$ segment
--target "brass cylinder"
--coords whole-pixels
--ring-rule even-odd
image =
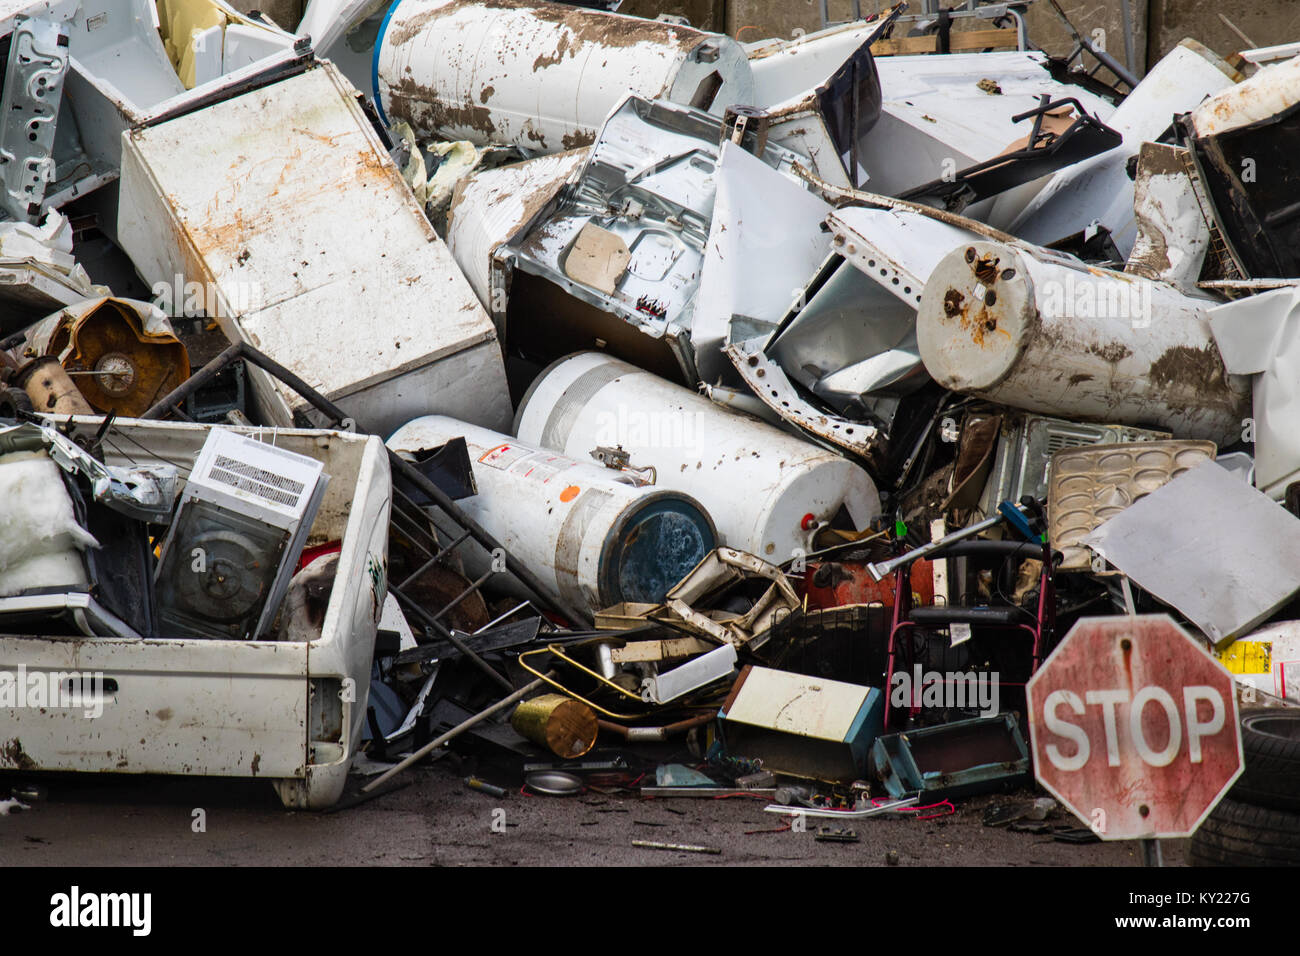
[[[36,412],[60,415],[92,415],[96,414],[55,356],[42,356],[31,361],[16,373],[14,382],[26,391]]]
[[[511,718],[511,726],[525,738],[548,749],[562,759],[575,759],[588,753],[594,745],[598,731],[598,724],[595,712],[585,704],[560,694],[545,694],[520,703]]]

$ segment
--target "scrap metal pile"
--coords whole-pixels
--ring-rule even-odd
[[[293,30],[213,0],[45,0],[6,5],[0,221],[0,448],[0,666],[103,672],[94,725],[50,711],[9,710],[0,767],[267,776],[288,806],[331,807],[350,773],[384,776],[447,747],[481,762],[475,785],[557,794],[590,786],[655,796],[755,792],[788,811],[852,818],[931,805],[1032,780],[1025,686],[1080,617],[1169,613],[1264,701],[1300,701],[1300,439],[1294,437],[1300,320],[1300,43],[1221,58],[1191,39],[1116,87],[1033,49],[873,58],[871,46],[903,27],[904,7],[798,38],[747,43],[681,25],[532,0],[313,0]]]

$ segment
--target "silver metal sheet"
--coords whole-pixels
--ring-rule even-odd
[[[1097,528],[1083,541],[1146,590],[1178,610],[1217,644],[1249,631],[1289,600],[1300,588],[1300,520],[1211,461],[1194,468],[1141,499]]]

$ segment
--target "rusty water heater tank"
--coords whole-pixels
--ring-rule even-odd
[[[484,144],[513,145],[544,153],[591,145],[609,112],[630,93],[698,108],[720,117],[728,105],[749,103],[755,87],[745,50],[733,38],[672,24],[556,3],[519,0],[397,0],[384,18],[375,47],[374,97],[389,122],[407,121],[417,133]]]
[[[1071,419],[1165,428],[1179,438],[1209,439],[1223,446],[1240,440],[1245,419],[1250,415],[1250,390],[1247,378],[1227,374],[1204,311],[1213,302],[1184,294],[1168,284],[1087,265],[1073,257],[1028,245],[978,241],[955,248],[939,262],[927,282],[918,308],[917,335],[920,353],[928,373],[943,387],[1018,408]]]

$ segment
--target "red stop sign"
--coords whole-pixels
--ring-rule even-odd
[[[1081,618],[1027,685],[1029,720],[1036,779],[1105,840],[1190,836],[1240,774],[1242,763],[1236,696],[1230,674],[1167,615]]]

